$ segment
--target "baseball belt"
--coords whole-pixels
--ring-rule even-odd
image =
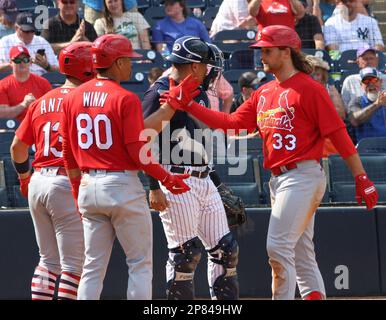
[[[181,174],[188,173],[192,176],[198,178],[205,178],[209,175],[210,169],[209,167],[206,167],[205,171],[198,171],[194,170],[189,172],[186,172],[186,169],[183,167],[172,166],[170,169],[170,172],[175,173]]]

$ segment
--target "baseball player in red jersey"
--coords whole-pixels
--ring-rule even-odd
[[[99,299],[114,240],[117,237],[126,255],[126,261],[129,268],[129,276],[127,294],[127,299],[152,299],[152,222],[145,192],[137,174],[139,169],[159,180],[171,193],[178,194],[188,191],[189,187],[182,181],[190,175],[172,175],[165,171],[159,164],[152,161],[147,162],[140,158],[140,151],[146,142],[139,140],[140,133],[144,128],[144,124],[140,100],[135,94],[124,89],[119,85],[120,81],[127,81],[131,75],[131,58],[141,56],[134,52],[130,41],[124,36],[107,34],[96,39],[92,48],[94,68],[97,72],[97,78],[82,85],[69,94],[63,102],[63,153],[65,164],[71,178],[75,198],[78,202],[79,210],[83,217],[85,244],[85,261],[80,283],[78,299]]]
[[[261,53],[264,71],[273,73],[277,79],[259,88],[252,96],[230,115],[206,109],[192,101],[192,90],[185,90],[184,86],[190,84],[189,80],[170,91],[167,103],[175,109],[183,109],[213,128],[230,129],[247,129],[252,131],[257,127],[263,140],[264,168],[271,170],[270,186],[272,209],[267,239],[267,249],[273,277],[272,284],[273,299],[294,299],[297,282],[303,299],[322,299],[326,297],[323,280],[316,261],[313,240],[314,214],[325,192],[326,184],[326,177],[319,163],[322,156],[324,137],[329,138],[345,161],[354,176],[356,185],[356,197],[360,205],[364,199],[368,210],[375,206],[378,198],[377,190],[367,176],[355,148],[348,135],[344,124],[337,113],[324,87],[315,81],[308,75],[313,70],[300,52],[301,41],[296,32],[287,26],[273,25],[263,29],[254,48],[261,48]]]
[[[63,86],[50,91],[38,100],[31,104],[23,121],[17,131],[11,149],[11,153],[15,168],[19,175],[21,191],[24,196],[28,197],[31,214],[33,221],[40,254],[40,261],[34,272],[31,289],[33,300],[49,300],[53,298],[56,279],[60,276],[58,299],[76,299],[78,286],[84,259],[84,247],[82,223],[74,202],[71,191],[71,186],[65,170],[62,155],[62,139],[59,133],[59,129],[61,125],[62,101],[74,88],[83,82],[90,80],[94,77],[91,55],[91,42],[78,42],[68,46],[60,52],[59,59],[60,71],[68,78]],[[31,177],[29,164],[28,147],[36,144],[35,158],[32,164],[35,170]]]

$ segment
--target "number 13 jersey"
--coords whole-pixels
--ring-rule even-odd
[[[62,105],[64,97],[71,92],[72,88],[57,88],[48,92],[39,99],[35,101],[29,106],[25,117],[16,132],[16,136],[23,142],[28,145],[35,145],[36,149],[35,158],[32,164],[35,168],[51,166],[63,167],[62,150],[62,138],[59,133],[62,110]]]

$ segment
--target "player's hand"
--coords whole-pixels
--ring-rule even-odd
[[[161,106],[166,103],[167,103],[167,102],[169,95],[169,91],[167,91],[163,93],[160,96],[159,100],[160,106]]]
[[[176,194],[181,194],[186,192],[190,190],[190,188],[183,180],[188,178],[191,176],[188,174],[178,174],[176,175],[168,174],[161,182],[171,193]]]
[[[78,210],[79,212],[78,203],[79,188],[81,180],[81,176],[80,175],[78,176],[70,179],[71,187],[72,192],[75,203]]]
[[[380,92],[378,97],[375,103],[380,106],[382,106],[380,105],[386,106],[386,91],[382,91],[384,92]]]
[[[378,193],[372,181],[368,178],[366,174],[360,174],[355,177],[356,191],[356,199],[359,205],[361,205],[363,200],[365,201],[367,209],[369,210],[373,208],[376,204],[378,199]]]
[[[20,187],[20,191],[23,196],[23,197],[28,198],[28,187],[31,177],[31,175],[29,175],[29,176],[25,178],[20,178],[19,176]]]
[[[150,208],[151,208],[157,211],[164,211],[168,206],[169,208],[169,203],[167,200],[165,195],[161,189],[157,189],[159,190],[150,190],[149,196]]]
[[[32,93],[28,93],[24,98],[22,104],[25,108],[29,106],[32,102],[36,100],[36,99]]]
[[[188,108],[194,97],[196,97],[200,92],[198,88],[200,82],[195,78],[191,75],[188,75],[179,85],[175,86],[174,80],[169,76],[169,95],[167,99],[167,103],[174,109],[184,110]]]

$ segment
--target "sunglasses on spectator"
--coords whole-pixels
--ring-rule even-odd
[[[366,85],[370,84],[368,83],[374,84],[378,83],[379,79],[375,77],[371,77],[369,78],[363,79],[362,82],[363,83]]]
[[[28,63],[30,62],[30,58],[28,57],[25,57],[21,58],[16,58],[12,60],[15,64],[20,64],[21,62]]]

